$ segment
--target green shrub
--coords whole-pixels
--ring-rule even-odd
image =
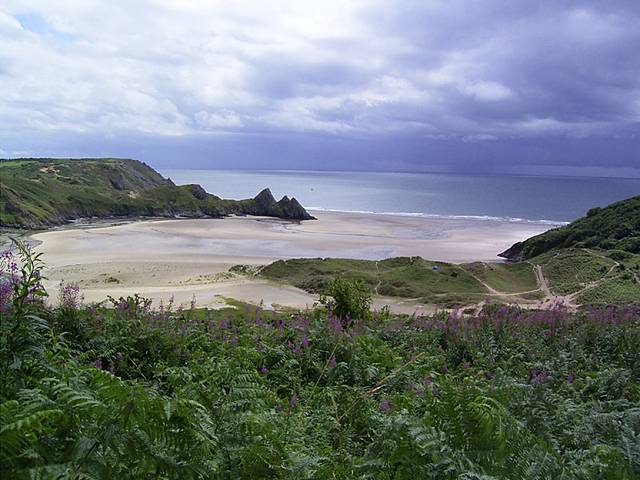
[[[329,306],[333,314],[342,319],[368,319],[371,315],[371,293],[361,280],[349,280],[342,277],[336,277],[328,286],[327,293],[333,300],[326,302]]]
[[[633,254],[629,252],[621,250],[613,250],[607,254],[608,257],[614,260],[619,261],[624,261],[629,259],[633,257]]]

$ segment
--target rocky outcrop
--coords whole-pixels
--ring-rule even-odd
[[[187,186],[190,192],[193,196],[194,197],[199,200],[204,200],[209,194],[205,191],[203,187],[197,184],[191,184]]]
[[[504,258],[512,262],[519,262],[523,260],[523,242],[517,242],[508,249],[503,252],[499,253],[497,256]]]
[[[262,208],[266,209],[271,207],[276,201],[272,193],[269,188],[265,188],[253,199],[256,204],[258,208]]]
[[[276,202],[275,198],[269,188],[264,188],[257,196],[250,200],[242,201],[243,213],[251,215],[270,216],[293,220],[311,220],[316,218],[308,213],[296,199],[285,196],[280,200]]]
[[[282,218],[301,220],[310,220],[316,218],[309,214],[295,198],[289,199],[286,195],[282,199],[273,205],[273,214]]]

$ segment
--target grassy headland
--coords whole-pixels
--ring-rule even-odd
[[[102,159],[34,159],[0,160],[0,226],[19,228],[41,228],[46,226],[62,224],[74,219],[93,217],[220,217],[232,214],[263,215],[298,220],[312,218],[296,200],[285,197],[277,202],[267,188],[254,198],[239,201],[222,199],[206,192],[200,185],[176,185],[145,164],[136,160],[107,158]]]
[[[585,217],[579,219],[567,225],[530,238],[523,242],[518,242],[499,255],[512,261],[527,260],[555,249],[574,247],[595,248],[605,250],[618,250],[640,254],[640,196],[636,196],[602,208],[597,207],[590,210]]]

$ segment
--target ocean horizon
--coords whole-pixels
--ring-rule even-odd
[[[170,178],[177,184],[200,184],[207,191],[223,198],[236,199],[251,198],[264,188],[269,188],[277,199],[285,195],[297,198],[306,209],[313,211],[379,214],[441,218],[492,220],[544,223],[552,225],[565,224],[585,215],[589,209],[640,194],[640,178],[544,176],[493,174],[378,172],[276,170],[158,169],[162,174]]]

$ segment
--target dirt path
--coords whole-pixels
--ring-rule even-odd
[[[464,271],[467,273],[471,276],[487,289],[491,295],[500,295],[504,293],[497,290],[472,273]]]
[[[544,275],[543,269],[541,265],[533,265],[537,281],[545,296],[541,303],[548,308],[561,303],[567,308],[572,311],[577,310],[580,305],[577,301],[577,298],[586,291],[596,287],[613,278],[609,277],[620,264],[620,263],[610,258],[593,251],[586,249],[582,249],[587,253],[609,260],[613,260],[614,264],[602,275],[600,279],[584,283],[580,289],[567,295],[557,295],[552,292]]]
[[[550,290],[546,279],[544,276],[542,268],[540,265],[534,265],[534,271],[540,290],[542,290],[545,295],[545,297],[550,298],[555,297]]]
[[[544,283],[546,287],[546,280],[542,277],[543,282],[539,281],[541,280],[536,271],[536,278],[538,282],[538,288],[526,291],[516,292],[506,292],[498,290],[490,285],[470,271],[464,271],[475,279],[489,291],[485,296],[506,297],[517,297],[523,295],[537,292],[541,290],[541,284]],[[485,303],[484,301],[474,305],[476,314],[479,314]],[[534,306],[536,303],[525,301],[524,304],[528,306]]]
[[[558,305],[562,305],[571,311],[577,310],[578,306],[569,296],[557,295],[550,290],[547,280],[544,274],[542,266],[538,265],[534,265],[534,270],[536,278],[541,290],[545,296],[541,301],[541,306],[544,308],[552,308]]]
[[[487,295],[493,296],[510,297],[534,293],[540,290],[540,287],[531,290],[516,292],[506,292],[498,290],[493,287],[474,274],[466,270],[462,270],[467,274],[471,276],[481,284],[487,289],[489,293]]]

